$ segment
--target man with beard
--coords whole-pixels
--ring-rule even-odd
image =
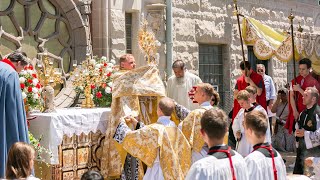
[[[177,60],[173,63],[172,68],[174,72],[174,75],[169,78],[167,82],[167,87],[166,92],[167,90],[167,96],[173,99],[179,104],[185,107],[190,110],[194,110],[198,107],[197,104],[193,104],[192,100],[189,98],[188,93],[193,87],[200,83],[202,83],[202,80],[197,76],[191,73],[186,70],[185,63],[181,60]]]

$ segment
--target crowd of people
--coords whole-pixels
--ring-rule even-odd
[[[306,174],[306,167],[314,167],[316,173],[320,166],[320,113],[319,82],[311,74],[311,60],[302,58],[299,62],[299,76],[292,80],[289,87],[283,87],[276,91],[275,85],[271,77],[265,74],[265,65],[257,64],[257,72],[254,71],[249,62],[245,61],[239,64],[243,74],[237,79],[234,91],[233,109],[229,114],[230,122],[226,112],[218,107],[220,97],[211,84],[203,83],[199,77],[189,72],[183,60],[178,60],[173,63],[172,68],[174,75],[168,79],[166,89],[167,97],[163,97],[158,101],[157,112],[158,119],[156,123],[144,124],[139,118],[131,116],[122,117],[112,138],[128,153],[124,162],[124,169],[120,179],[138,179],[140,174],[144,174],[143,179],[153,179],[157,180],[168,179],[222,179],[255,179],[259,180],[286,179],[286,170],[285,161],[279,152],[297,152],[293,174]],[[21,178],[36,179],[33,175],[33,167],[34,151],[28,143],[26,116],[20,90],[18,74],[28,62],[25,53],[16,51],[0,62],[0,143],[1,147],[0,164],[0,178],[17,179]],[[136,68],[135,60],[132,55],[125,55],[120,58],[119,65],[120,70],[131,70]],[[80,179],[103,179],[102,175],[95,171],[88,171]],[[177,117],[178,121],[173,121],[173,117]]]

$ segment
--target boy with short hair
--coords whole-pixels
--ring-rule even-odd
[[[257,110],[253,110],[245,116],[244,127],[245,125],[245,134],[247,139],[249,143],[253,145],[253,152],[248,155],[245,159],[247,166],[249,170],[249,179],[260,180],[286,180],[286,168],[284,164],[283,160],[281,156],[270,144],[265,142],[266,132],[268,128],[268,119],[266,115],[262,112]]]
[[[227,123],[227,117],[223,110],[218,108],[215,108],[205,111],[201,119],[201,133],[204,140],[207,144],[210,149],[207,156],[195,162],[192,166],[187,175],[186,180],[193,180],[197,179],[206,180],[217,180],[215,179],[224,180],[236,179],[239,180],[247,180],[248,178],[247,170],[245,162],[242,156],[223,143],[224,137],[228,130]]]

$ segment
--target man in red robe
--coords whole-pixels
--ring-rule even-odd
[[[238,78],[235,86],[234,95],[234,103],[232,120],[235,118],[238,112],[241,108],[237,100],[236,99],[237,95],[240,90],[244,90],[247,86],[252,86],[256,88],[257,90],[257,95],[256,99],[257,103],[261,105],[265,110],[267,110],[267,106],[266,95],[265,87],[263,77],[254,71],[251,67],[250,63],[246,60],[244,64],[243,60],[240,64],[240,68],[242,72],[242,75]],[[247,69],[247,75],[246,77],[246,73],[245,69]]]
[[[294,123],[299,117],[299,114],[307,107],[302,103],[303,101],[303,94],[306,88],[315,86],[318,90],[320,89],[320,85],[318,81],[313,77],[312,76],[310,72],[311,64],[311,60],[306,58],[299,60],[299,76],[292,80],[291,83],[289,95],[289,113],[288,118],[286,122],[285,129],[286,127],[291,135],[293,129]],[[320,100],[319,98],[318,104],[320,105]]]

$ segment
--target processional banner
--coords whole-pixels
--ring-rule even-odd
[[[263,60],[267,60],[273,58],[285,62],[287,62],[291,60],[293,56],[292,53],[292,39],[291,35],[286,32],[280,32],[269,26],[264,24],[257,20],[253,18],[245,16],[242,22],[242,27],[243,39],[245,44],[253,46],[254,53],[258,59]],[[298,31],[294,32],[295,56],[296,60],[300,60],[302,58],[309,58],[312,62],[313,71],[320,75],[320,35],[316,35],[308,33],[303,33]]]

